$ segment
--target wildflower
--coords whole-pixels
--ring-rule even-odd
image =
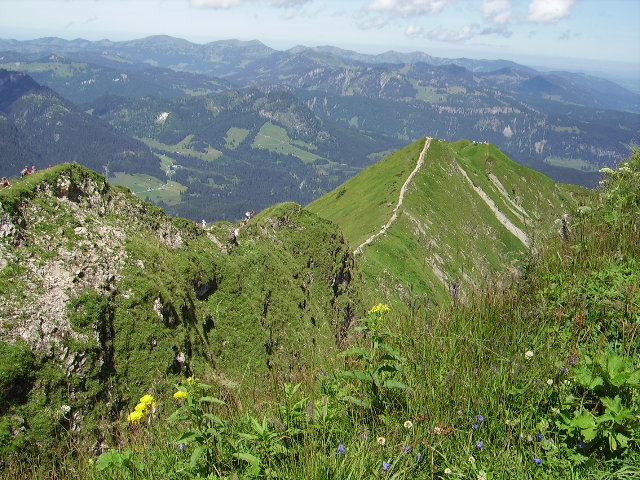
[[[580,449],[584,449],[586,445],[584,442],[578,442],[577,447]]]
[[[574,366],[576,365],[579,359],[579,356],[577,355],[572,355],[568,362],[570,364],[568,365]]]
[[[480,425],[477,423],[473,423],[472,426],[472,428],[477,429],[478,429]]]
[[[386,471],[390,469],[392,465],[389,463],[385,461],[383,461],[382,464],[382,468],[385,472]]]
[[[147,409],[148,408],[146,404],[142,403],[139,403],[135,406],[134,410],[141,413],[141,414],[145,414],[144,413]]]
[[[134,411],[130,413],[128,417],[128,421],[135,424],[140,422],[144,415],[144,413],[140,411],[136,410],[134,410]]]
[[[525,352],[525,354],[524,355],[527,360],[531,360],[533,358],[534,354],[533,352],[529,350],[530,351]]]
[[[536,436],[538,440],[541,440],[545,438],[544,434],[540,433],[539,432]]]
[[[565,367],[561,367],[559,370],[560,373],[563,374],[567,373],[567,369]]]
[[[412,428],[413,427],[413,423],[409,420],[408,420],[404,422],[404,427],[408,429]]]
[[[186,398],[188,395],[188,393],[184,391],[181,390],[174,392],[173,397],[174,399],[179,400]]]
[[[480,449],[484,448],[484,442],[480,440],[476,442],[476,446],[479,450]]]
[[[337,448],[337,454],[344,454],[345,450],[343,444],[339,444]]]
[[[540,465],[542,463],[542,459],[538,457],[535,457],[533,461],[536,465]]]
[[[178,445],[178,449],[181,451],[183,451],[186,447],[185,443],[181,443]]]
[[[386,441],[387,440],[383,437],[378,437],[377,439],[377,443],[382,446],[385,445]]]
[[[565,379],[563,383],[564,383],[565,386],[570,386],[571,384],[570,380]]]
[[[554,382],[553,379],[547,379],[546,383],[550,386],[552,386]]]
[[[71,410],[71,407],[68,405],[64,404],[60,407],[60,411],[64,414],[68,414]]]
[[[416,456],[416,458],[417,462],[421,462],[424,461],[424,457],[423,456],[419,451]]]
[[[408,445],[403,447],[403,453],[407,453],[411,451],[412,447]]]
[[[379,303],[374,306],[368,311],[368,314],[377,313],[385,313],[390,311],[390,307],[385,304]]]
[[[480,471],[477,476],[477,479],[480,480],[487,480],[486,472],[484,471]]]
[[[469,462],[471,463],[475,463],[476,460],[475,459],[473,456],[470,456],[468,459]]]
[[[361,436],[361,437],[363,440],[367,440],[369,438],[368,434],[364,433]]]
[[[485,418],[481,415],[477,415],[476,418],[477,421],[480,422],[480,423],[485,421]]]
[[[186,383],[189,385],[194,385],[198,383],[198,379],[196,377],[192,376],[191,376],[187,378]]]
[[[142,404],[144,404],[150,407],[154,405],[155,405],[155,400],[153,396],[148,394],[140,398],[139,402]]]
[[[447,468],[444,469],[444,473],[448,475],[451,474],[452,474],[452,470],[451,469],[447,467]]]
[[[498,371],[498,366],[496,365],[491,365],[491,369],[495,372],[497,373]]]

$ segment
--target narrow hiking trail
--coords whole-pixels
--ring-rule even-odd
[[[425,144],[420,154],[416,165],[412,172],[409,175],[401,188],[397,205],[394,209],[392,215],[386,224],[381,227],[379,231],[368,238],[354,250],[354,255],[361,253],[364,247],[372,242],[383,233],[394,223],[397,218],[399,210],[403,203],[405,193],[410,183],[415,175],[423,165],[425,156],[430,144],[432,137],[425,137]]]

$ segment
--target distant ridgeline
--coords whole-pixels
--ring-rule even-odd
[[[126,42],[44,39],[29,41],[0,40],[0,158],[7,174],[17,173],[25,164],[43,165],[75,161],[107,176],[111,184],[127,186],[142,198],[162,207],[165,212],[197,221],[239,220],[247,209],[257,211],[284,200],[308,204],[383,157],[426,134],[451,141],[468,139],[495,144],[512,159],[562,182],[596,187],[601,167],[614,167],[640,143],[640,95],[602,78],[568,72],[543,72],[508,61],[434,58],[424,53],[364,55],[331,47],[310,48],[298,47],[282,52],[256,42],[223,41],[200,45],[165,35]]]
[[[189,220],[170,218],[159,209],[137,198],[124,188],[108,186],[103,177],[79,165],[67,164],[35,172],[0,192],[0,452],[43,447],[65,429],[81,427],[92,433],[102,419],[113,419],[142,389],[172,388],[166,378],[212,370],[222,384],[261,384],[268,375],[285,375],[302,370],[310,371],[331,360],[352,318],[362,310],[358,301],[359,275],[355,272],[352,253],[337,226],[292,203],[280,204],[267,209],[240,225],[218,224],[205,229]],[[71,416],[59,414],[70,406]]]

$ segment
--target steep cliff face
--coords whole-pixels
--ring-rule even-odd
[[[4,354],[0,366],[4,374],[0,390],[0,442],[3,449],[12,449],[22,444],[42,445],[54,438],[57,430],[98,425],[101,419],[115,418],[141,392],[159,392],[169,376],[205,372],[231,381],[248,369],[258,376],[270,370],[289,375],[311,367],[332,354],[356,306],[349,293],[355,289],[353,259],[338,229],[295,204],[282,204],[268,209],[242,225],[220,224],[204,229],[190,221],[172,218],[123,189],[110,187],[102,177],[78,165],[61,165],[24,178],[0,193],[0,346]]]

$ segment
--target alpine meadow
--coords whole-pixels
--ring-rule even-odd
[[[136,40],[0,39],[0,317],[0,478],[19,480],[248,480],[489,479],[628,480],[640,478],[640,149],[640,94],[611,80],[584,73],[536,68],[507,60],[448,59],[419,52],[366,54],[331,46],[273,49],[258,41],[218,40],[202,45],[164,34]],[[245,2],[260,8],[313,4],[309,2]],[[392,3],[413,9],[421,2],[363,2],[382,11]],[[242,7],[205,1],[201,11]],[[483,8],[507,8],[512,2],[483,2]]]

